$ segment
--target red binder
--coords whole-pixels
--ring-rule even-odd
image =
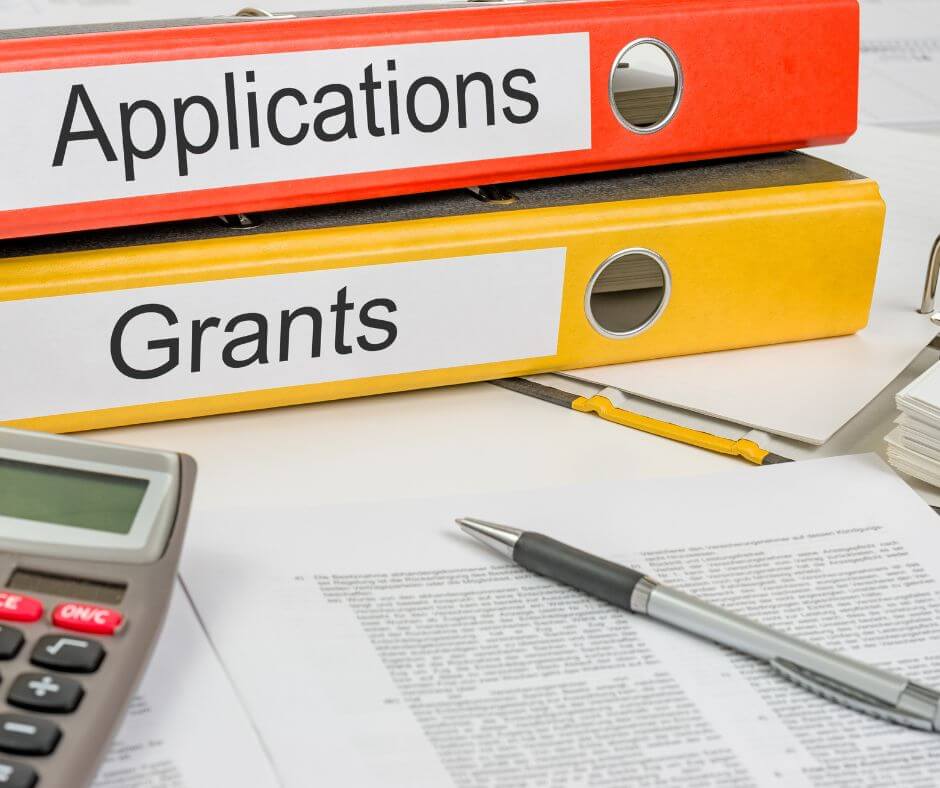
[[[747,154],[844,141],[856,129],[858,15],[857,0],[577,0],[573,2],[463,3],[249,18],[237,17],[107,26],[0,32],[0,238],[290,207],[680,161]]]

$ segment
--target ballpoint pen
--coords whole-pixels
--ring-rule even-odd
[[[660,583],[634,570],[571,547],[544,535],[472,518],[460,518],[455,522],[468,534],[529,570],[583,591],[630,612],[641,614],[765,661],[778,673],[802,687],[832,701],[885,720],[926,731],[940,732],[940,693],[894,674],[804,642]]]

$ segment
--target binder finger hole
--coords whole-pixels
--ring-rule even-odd
[[[665,44],[650,37],[631,42],[620,53],[614,62],[610,77],[609,96],[612,109],[623,126],[637,133],[651,133],[659,130],[669,122],[675,113],[680,101],[682,89],[682,74],[680,65],[675,53]]]
[[[648,249],[629,249],[617,253],[602,263],[595,272],[588,283],[585,299],[585,310],[590,323],[600,333],[611,338],[621,338],[635,335],[649,328],[658,318],[666,306],[670,292],[670,276],[668,267],[664,259]]]

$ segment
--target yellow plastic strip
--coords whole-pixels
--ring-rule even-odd
[[[572,402],[572,409],[585,413],[594,413],[604,419],[617,424],[711,451],[734,456],[738,456],[760,466],[768,453],[753,441],[745,439],[734,440],[662,421],[615,407],[607,398],[600,395],[595,395],[589,398],[580,397]]]

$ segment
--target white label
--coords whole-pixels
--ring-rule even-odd
[[[0,211],[99,200],[586,149],[591,147],[589,44],[587,33],[561,34],[129,64],[0,74],[0,173]]]
[[[247,391],[555,355],[557,348],[566,250],[544,249],[246,278],[4,302],[0,302],[0,357],[5,368],[0,393],[1,421]]]

